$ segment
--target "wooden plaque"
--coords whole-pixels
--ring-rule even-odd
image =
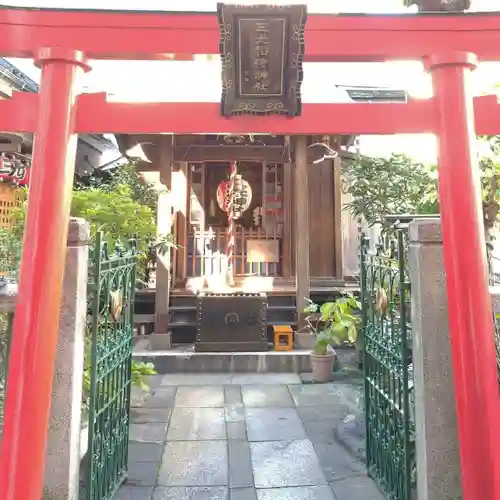
[[[218,3],[218,16],[220,28],[220,48],[222,67],[222,87],[221,114],[225,116],[248,114],[258,115],[278,114],[292,116],[299,116],[301,112],[301,97],[300,90],[303,74],[302,66],[304,51],[304,31],[308,8],[304,5],[280,6],[266,5],[240,6]]]
[[[279,242],[276,240],[262,240],[254,239],[246,241],[247,249],[247,262],[252,263],[279,263]]]

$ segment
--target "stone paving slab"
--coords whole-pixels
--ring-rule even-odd
[[[229,500],[257,500],[257,493],[254,487],[248,488],[235,488],[231,489],[229,493],[230,495]]]
[[[375,484],[374,481],[367,477],[363,476],[346,479],[332,483],[331,487],[339,500],[385,500],[385,496],[380,491]]]
[[[336,500],[332,491],[329,486],[307,486],[305,487],[283,488],[257,490],[257,496],[258,500],[294,500],[298,499],[303,500]]]
[[[226,405],[243,404],[242,397],[242,392],[240,386],[233,386],[229,385],[224,387],[224,402]]]
[[[157,463],[161,462],[162,457],[164,449],[163,443],[144,443],[140,442],[130,441],[129,446],[129,462],[155,462]]]
[[[163,456],[163,460],[158,477],[158,485],[163,486],[228,486],[228,460],[227,443],[223,441],[180,441],[178,442],[167,442]]]
[[[328,405],[332,406],[336,406],[342,403],[342,400],[334,384],[313,384],[309,385],[293,385],[289,386],[289,389],[296,406],[301,407],[305,406],[316,407]]]
[[[167,427],[167,423],[144,423],[138,424],[132,423],[130,426],[129,436],[129,440],[133,442],[161,443],[166,441]]]
[[[250,449],[250,444],[245,440],[230,440],[228,444],[229,472],[229,486],[233,488],[252,487],[254,483],[252,461]]]
[[[287,386],[285,385],[254,385],[252,386],[243,386],[242,388],[243,404],[247,407],[258,407],[262,408],[271,407],[295,407]]]
[[[170,420],[167,436],[167,441],[183,441],[216,440],[227,439],[224,408],[199,408],[175,407]]]
[[[248,440],[247,431],[245,422],[226,422],[227,439],[232,440]]]
[[[194,407],[205,407],[207,408],[224,407],[224,390],[223,386],[192,387],[188,386],[178,387],[175,399],[175,406]]]
[[[226,422],[245,422],[245,409],[244,405],[240,403],[230,404],[224,406],[225,416]]]
[[[154,493],[152,500],[228,500],[228,489],[224,487],[172,487],[170,488],[157,488]]]
[[[158,462],[137,462],[131,461],[129,463],[127,485],[132,486],[144,487],[151,486],[156,486],[159,466],[158,467]]]
[[[317,442],[322,443],[332,443],[335,438],[335,421],[332,419],[322,419],[324,420],[303,421],[303,425],[307,436],[313,444]]]
[[[146,408],[154,408],[159,409],[166,408],[170,408],[174,405],[177,389],[176,387],[159,387],[159,388],[152,390],[150,396],[146,398],[143,406]]]
[[[172,386],[176,387],[187,386],[215,386],[230,385],[234,374],[227,374],[168,374],[162,376],[161,386]]]
[[[256,488],[277,488],[299,486],[311,486],[327,484],[314,448],[309,440],[259,442],[250,443],[255,484]]]
[[[289,440],[306,439],[307,437],[302,422],[294,408],[246,408],[245,413],[248,438],[249,441],[270,441]]]
[[[351,414],[350,408],[342,403],[337,404],[310,406],[297,406],[296,409],[301,419],[305,422],[312,422],[332,419],[336,421],[340,421],[347,415]]]
[[[126,485],[125,484],[118,492],[114,500],[150,500],[153,494],[154,488],[152,487],[138,487]]]
[[[339,444],[335,442],[324,443],[320,442],[315,442],[313,446],[321,464],[322,470],[328,482],[351,477],[356,477],[365,474],[366,469],[364,464],[348,453],[346,449]]]
[[[336,382],[328,384],[301,385],[296,374],[195,374],[152,376],[149,393],[142,397],[136,394],[131,414],[129,457],[129,481],[120,490],[116,498],[120,500],[384,500],[371,478],[367,477],[363,462],[364,422],[362,415],[362,396],[358,382]]]
[[[278,385],[301,384],[300,375],[293,373],[278,373],[276,374],[269,373],[265,374],[234,374],[231,384],[244,386],[249,385]]]
[[[140,408],[136,407],[131,409],[131,422],[136,424],[147,423],[168,423],[170,418],[171,412],[171,408],[158,408],[142,407]]]
[[[351,455],[357,458],[361,461],[364,461],[366,456],[366,442],[365,438],[366,430],[366,426],[365,415],[360,415],[348,414],[335,428],[335,439],[343,445]]]

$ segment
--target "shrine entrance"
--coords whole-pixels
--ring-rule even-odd
[[[310,251],[307,135],[327,136],[357,134],[434,133],[439,137],[440,199],[459,433],[464,500],[500,498],[500,458],[497,448],[500,411],[491,307],[487,285],[483,227],[479,196],[474,134],[488,135],[500,132],[500,116],[496,96],[472,98],[467,81],[478,60],[500,60],[498,45],[500,19],[499,15],[439,15],[389,16],[311,15],[307,19],[302,5],[286,13],[280,6],[261,11],[255,6],[240,11],[235,7],[214,13],[146,13],[0,8],[0,55],[32,58],[42,69],[40,94],[16,93],[12,100],[0,100],[0,130],[36,134],[18,303],[15,316],[0,464],[0,500],[40,500],[42,490],[46,439],[57,338],[70,200],[74,172],[76,133],[207,134],[265,134],[295,136],[293,183],[296,231],[293,250],[295,261],[294,289],[298,310],[303,310],[310,293]],[[131,103],[108,102],[104,94],[77,94],[77,76],[91,69],[88,59],[181,59],[222,51],[223,103]],[[382,61],[408,59],[424,61],[434,80],[434,98],[405,104],[301,103],[299,88],[302,80],[302,62]],[[161,177],[169,189],[173,165],[168,155]],[[242,53],[238,40],[244,39],[248,50]],[[485,420],[477,427],[477,414]]]
[[[283,221],[282,217],[283,195],[283,164],[274,163],[239,161],[236,166],[248,191],[249,205],[235,221],[235,230],[233,264],[235,277],[255,276],[270,277],[283,277],[282,250]],[[226,254],[228,227],[227,208],[222,200],[220,190],[230,176],[231,162],[206,162],[190,165],[188,183],[191,193],[189,204],[188,244],[185,250],[187,279],[201,277],[209,279],[225,275],[227,264]],[[182,262],[180,258],[175,265],[179,266]]]

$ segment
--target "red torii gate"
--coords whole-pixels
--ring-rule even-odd
[[[279,116],[222,118],[217,104],[189,104],[171,103],[139,104],[107,103],[104,94],[76,96],[75,85],[76,74],[89,70],[87,59],[109,59],[188,60],[197,53],[218,53],[219,29],[215,14],[39,10],[0,8],[0,55],[33,58],[42,69],[40,95],[17,93],[11,101],[0,101],[0,131],[36,133],[30,196],[12,348],[3,439],[0,460],[0,500],[39,500],[41,496],[52,378],[57,338],[67,230],[74,169],[76,133],[209,133],[342,134],[435,133],[439,138],[439,165],[440,197],[464,495],[465,500],[500,500],[500,460],[497,448],[500,411],[491,307],[487,284],[483,226],[474,135],[500,133],[500,107],[493,96],[472,99],[467,86],[468,76],[478,60],[500,60],[500,15],[424,15],[396,16],[310,15],[305,34],[306,48],[305,61],[325,62],[406,59],[424,60],[433,77],[435,91],[433,100],[401,104],[304,104],[302,116],[293,118]],[[478,426],[477,415],[485,418]]]

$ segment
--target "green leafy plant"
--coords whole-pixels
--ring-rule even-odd
[[[18,237],[11,229],[0,228],[0,276],[3,276],[13,278],[17,278],[17,276],[21,259],[22,243],[22,238]]]
[[[359,317],[355,316],[354,311],[361,308],[359,301],[351,294],[344,294],[333,302],[327,302],[320,306],[314,302],[310,301],[304,312],[312,314],[305,319],[309,326],[311,333],[316,335],[316,340],[314,354],[326,355],[329,345],[340,345],[346,342],[353,344],[356,342],[357,334],[357,325],[360,321]]]
[[[178,248],[178,246],[175,242],[173,234],[167,234],[159,235],[151,246],[151,250],[158,254],[162,256],[166,254],[173,248]]]
[[[89,401],[91,389],[91,354],[92,344],[90,330],[87,324],[85,341],[84,356],[83,389],[82,397],[83,409],[85,415],[89,409]],[[144,391],[148,391],[149,387],[146,382],[147,376],[156,375],[157,373],[153,363],[148,363],[132,360],[131,367],[131,381],[132,385],[139,388]]]
[[[147,391],[149,388],[145,381],[145,377],[157,374],[153,363],[140,362],[133,360],[132,363],[132,383],[133,385],[141,388],[142,390]]]

